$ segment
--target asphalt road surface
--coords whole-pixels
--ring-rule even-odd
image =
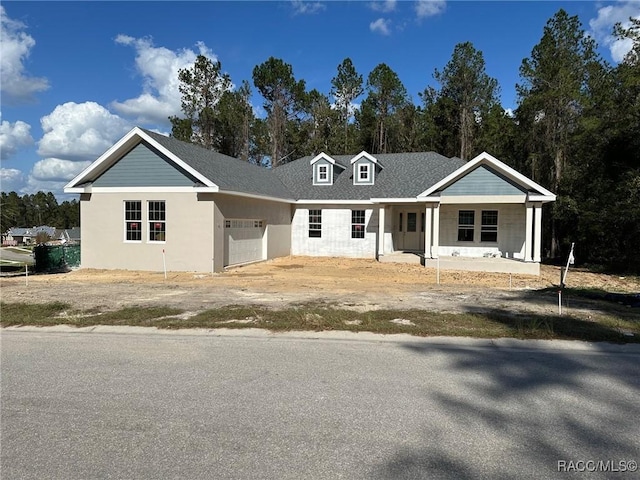
[[[230,336],[182,333],[149,334],[127,329],[106,333],[87,333],[2,330],[1,479],[450,479],[639,478],[633,462],[640,461],[640,349],[630,346],[591,345],[563,342],[488,341],[402,338],[391,341],[372,335],[313,335],[309,338],[246,332]]]

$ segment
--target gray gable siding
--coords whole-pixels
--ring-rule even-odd
[[[353,180],[355,184],[370,185],[374,184],[375,174],[375,164],[371,161],[366,158],[362,158],[354,162],[352,174],[353,174]],[[369,178],[365,181],[359,180],[359,169],[360,165],[365,165],[365,164],[369,165]]]
[[[93,181],[93,185],[99,187],[158,187],[193,186],[197,180],[192,176],[178,167],[144,142],[137,145],[97,178]]]
[[[442,195],[449,195],[453,196],[466,195],[519,195],[527,191],[515,183],[489,167],[481,165],[470,172],[466,175],[447,187],[442,191]]]

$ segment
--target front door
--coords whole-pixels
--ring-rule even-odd
[[[397,215],[396,231],[398,250],[420,250],[421,242],[421,218],[419,210],[400,210]]]

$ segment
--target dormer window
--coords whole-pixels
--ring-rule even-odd
[[[359,164],[358,167],[358,181],[364,183],[368,183],[370,178],[370,169],[371,165],[369,164]]]
[[[318,177],[319,181],[323,182],[327,181],[328,177],[328,165],[319,165],[318,168]]]
[[[375,182],[375,178],[376,172],[381,170],[382,166],[375,157],[363,151],[351,159],[353,184],[356,185],[373,185]]]
[[[313,170],[313,185],[333,185],[335,167],[344,168],[335,162],[335,160],[325,153],[321,153],[313,158],[310,163]]]

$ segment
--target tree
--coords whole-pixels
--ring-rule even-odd
[[[178,77],[180,82],[179,90],[182,95],[181,108],[186,119],[181,119],[177,117],[169,117],[173,127],[172,134],[177,138],[190,141],[212,150],[215,143],[215,109],[222,95],[231,88],[231,81],[229,75],[221,73],[221,65],[219,61],[212,60],[203,55],[198,55],[192,68],[179,69]],[[185,139],[191,133],[190,137]]]
[[[349,121],[352,117],[353,109],[353,101],[363,93],[363,78],[361,74],[358,74],[350,58],[345,58],[341,64],[337,67],[338,71],[337,75],[331,81],[332,86],[331,91],[331,95],[335,98],[336,107],[340,113],[344,124],[344,140],[339,153],[345,154],[349,152],[350,146],[348,137],[349,125]]]
[[[562,195],[561,184],[569,161],[572,136],[576,132],[579,119],[587,97],[587,83],[590,64],[598,61],[593,40],[584,34],[577,16],[571,17],[562,8],[546,23],[541,41],[533,48],[530,58],[525,58],[520,68],[520,75],[523,82],[517,86],[519,101],[517,116],[528,129],[530,154],[536,163],[535,168],[538,180],[548,184],[553,191]],[[551,222],[551,256],[555,257],[559,252],[558,222]],[[561,205],[567,202],[560,202],[556,205]]]
[[[221,153],[247,161],[249,160],[251,136],[251,129],[255,119],[249,100],[251,92],[248,81],[243,81],[240,88],[235,91],[225,91],[219,101],[214,119],[215,133],[214,147]]]
[[[295,81],[291,65],[271,56],[267,61],[255,67],[253,71],[254,86],[258,89],[265,100],[264,107],[267,113],[267,124],[270,140],[271,167],[276,167],[280,164],[286,162],[294,152],[290,150],[287,140],[287,124],[301,112],[301,103],[304,99],[305,89],[305,81]]]
[[[456,129],[458,133],[459,157],[463,159],[469,159],[474,149],[474,141],[479,123],[496,102],[499,91],[497,80],[488,76],[485,70],[485,64],[482,52],[475,49],[470,41],[455,46],[451,59],[442,71],[435,70],[434,77],[441,85],[440,95],[451,99],[456,110]]]
[[[383,63],[376,66],[369,75],[367,82],[368,97],[363,101],[360,125],[365,127],[373,118],[374,128],[370,133],[372,153],[386,153],[390,151],[389,138],[391,119],[396,112],[409,103],[407,91],[397,75],[390,67]]]

